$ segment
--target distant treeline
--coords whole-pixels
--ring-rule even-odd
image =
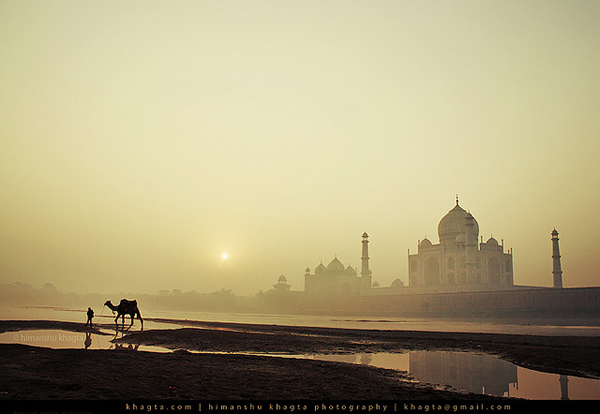
[[[144,294],[128,292],[79,294],[71,292],[62,292],[48,282],[40,288],[36,288],[28,284],[18,282],[10,284],[0,284],[0,305],[43,306],[85,308],[90,306],[98,310],[108,300],[116,302],[123,298],[136,299],[142,309],[163,310],[186,311],[237,312],[261,312],[278,311],[280,301],[275,291],[260,292],[253,296],[243,296],[235,295],[232,290],[223,289],[209,293],[200,293],[195,291],[183,292],[177,289],[169,290],[162,290],[155,294]]]

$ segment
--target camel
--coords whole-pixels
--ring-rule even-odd
[[[124,326],[124,321],[125,315],[131,315],[131,323],[128,328],[128,329],[132,326],[134,322],[134,318],[137,316],[141,323],[141,330],[143,330],[143,320],[140,313],[136,300],[131,301],[124,299],[122,299],[117,307],[113,305],[109,299],[104,305],[110,308],[113,312],[117,312],[117,317],[116,315],[115,322],[118,330],[118,321],[119,317],[122,317],[122,329]]]

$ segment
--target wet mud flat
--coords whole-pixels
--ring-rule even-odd
[[[395,371],[342,363],[247,355],[199,354],[182,351],[166,353],[103,350],[55,349],[6,344],[0,346],[0,364],[3,374],[0,380],[0,390],[2,399],[86,399],[180,399],[209,400],[348,399],[417,399],[421,398],[450,399],[466,399],[470,395],[441,390],[411,382],[409,377]]]
[[[0,344],[0,398],[13,400],[24,399],[123,399],[127,398],[168,399],[304,399],[334,399],[371,400],[414,399],[459,400],[488,398],[415,382],[407,373],[368,366],[325,361],[267,356],[233,354],[238,352],[285,354],[379,352],[402,352],[408,350],[454,350],[484,352],[495,354],[524,366],[531,366],[551,372],[585,375],[596,378],[600,372],[600,339],[595,337],[542,337],[522,335],[467,334],[408,331],[379,331],[195,322],[187,321],[189,327],[124,333],[115,343],[154,345],[174,349],[166,353],[118,350],[53,349],[14,344]],[[48,321],[0,321],[0,332],[34,329],[57,329],[86,332],[82,324]]]
[[[116,341],[126,343],[152,345],[175,349],[183,348],[194,350],[216,352],[248,352],[286,354],[313,354],[400,352],[415,350],[442,351],[457,351],[483,353],[496,356],[520,366],[550,373],[600,379],[600,336],[551,336],[496,334],[387,330],[368,330],[245,324],[213,322],[185,321],[188,326],[200,329],[158,330],[132,333]],[[181,321],[155,319],[161,322],[171,322],[181,325]]]

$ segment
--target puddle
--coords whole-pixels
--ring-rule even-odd
[[[563,400],[600,400],[600,380],[540,372],[524,368],[490,355],[461,352],[439,351],[412,351],[404,353],[383,353],[340,355],[308,355],[302,357],[310,359],[368,365],[407,372],[419,382],[426,383],[448,385],[457,390],[496,396],[521,398],[533,400]]]
[[[114,331],[103,331],[106,335],[92,333],[76,332],[61,330],[24,330],[20,331],[0,333],[0,343],[7,344],[12,344],[17,343],[26,345],[59,349],[104,349],[127,350],[136,350],[158,352],[171,352],[174,350],[156,346],[143,346],[124,344],[118,344],[109,342],[115,338]]]

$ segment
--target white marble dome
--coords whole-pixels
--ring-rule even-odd
[[[456,241],[459,235],[466,233],[466,217],[468,212],[461,208],[457,202],[456,206],[445,215],[440,221],[438,227],[438,232],[440,243],[447,242],[452,242]],[[473,217],[474,229],[474,235],[477,239],[479,232],[479,227],[477,222]]]

